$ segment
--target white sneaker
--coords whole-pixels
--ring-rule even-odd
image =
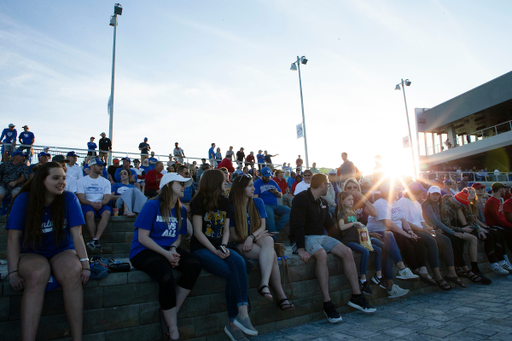
[[[510,273],[512,273],[512,265],[506,261],[504,260],[505,261],[500,261],[498,264],[505,270],[506,270]]]
[[[392,290],[387,291],[389,296],[387,297],[391,299],[401,297],[409,293],[409,291],[408,289],[404,289],[395,284],[394,283],[391,289]]]
[[[496,273],[506,275],[504,274],[509,274],[509,271],[505,270],[500,264],[496,263],[492,263],[491,265],[491,269]]]
[[[405,268],[401,270],[398,270],[398,274],[396,277],[397,279],[408,280],[416,280],[420,277],[417,275],[412,273],[412,272],[409,268]]]

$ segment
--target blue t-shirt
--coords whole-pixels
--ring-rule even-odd
[[[262,199],[258,198],[253,198],[256,208],[257,209],[259,214],[262,219],[266,219],[267,217],[266,211],[265,209],[265,205]],[[251,224],[249,212],[247,211],[248,234],[250,234],[251,228]],[[234,227],[235,225],[234,219],[230,219],[230,227]]]
[[[1,137],[0,135],[0,140],[4,137],[6,138],[2,141],[4,142],[9,143],[15,143],[17,135],[17,131],[18,130],[14,129],[12,131],[7,128],[5,128],[2,132]]]
[[[21,143],[26,145],[30,145],[34,142],[34,138],[35,138],[33,133],[29,131],[30,132],[24,132],[20,133],[20,137]]]
[[[265,156],[262,154],[257,154],[257,162],[261,164],[265,163]]]
[[[156,162],[158,162],[158,159],[153,157],[149,157],[148,160],[150,170],[151,170],[155,169],[156,165]],[[151,164],[151,162],[155,162],[155,164]]]
[[[95,150],[97,147],[96,143],[92,142],[88,142],[87,145],[89,152],[91,152],[95,151]]]
[[[125,168],[121,167],[120,167],[116,170],[115,174],[114,179],[116,182],[121,182],[120,171]],[[132,174],[133,175],[135,176],[135,180],[137,180],[138,179],[136,171],[133,169],[131,168],[129,169],[131,174],[130,176],[130,178]]]
[[[140,168],[142,168],[144,170],[145,174],[146,176],[148,172],[148,171],[152,170],[151,167],[147,166],[142,166],[141,164]]]
[[[183,206],[181,213],[181,227],[178,226],[178,221],[175,217],[175,209],[173,208],[169,217],[169,222],[168,224],[162,219],[159,207],[161,201],[154,199],[146,202],[138,216],[134,224],[135,228],[129,258],[131,259],[139,253],[147,248],[140,243],[138,239],[139,229],[150,230],[150,238],[160,246],[166,248],[172,245],[177,239],[179,235],[187,234],[187,211]]]
[[[255,191],[254,194],[259,196],[263,201],[267,205],[277,205],[277,198],[275,194],[269,192],[269,190],[276,189],[279,193],[281,191],[277,183],[271,179],[268,183],[264,183],[262,179],[259,179],[254,182]]]
[[[102,175],[100,175],[108,180],[108,172],[105,166],[104,168],[103,166]],[[88,165],[88,163],[85,163],[83,169],[83,175],[84,177],[87,176],[85,170],[89,170],[91,168]]]
[[[195,190],[193,185],[190,186],[184,189],[184,195],[180,200],[181,203],[190,203],[195,193]]]
[[[288,189],[289,188],[291,189],[293,185],[293,184],[295,181],[295,179],[290,176],[287,180]]]
[[[79,226],[85,224],[84,218],[80,204],[75,194],[66,191],[62,194],[65,196],[65,219],[63,235],[62,239],[56,244],[55,235],[53,231],[53,223],[49,206],[44,208],[43,220],[41,228],[43,233],[42,242],[38,244],[33,249],[31,244],[23,248],[24,233],[21,239],[21,253],[36,253],[46,257],[52,257],[65,250],[74,249],[74,243],[70,231],[70,227]],[[15,200],[5,229],[10,230],[8,229],[24,231],[26,222],[29,192],[22,192]]]
[[[215,152],[213,147],[211,147],[208,152],[208,158],[210,159],[214,159],[215,157]]]
[[[131,184],[126,184],[128,185],[118,182],[120,183],[114,183],[111,187],[111,192],[115,194],[116,195],[122,195],[127,189],[132,188],[136,188],[135,186]]]

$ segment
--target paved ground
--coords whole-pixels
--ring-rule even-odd
[[[455,289],[449,292],[438,292],[401,299],[379,307],[376,313],[372,315],[367,315],[361,312],[356,312],[343,315],[343,322],[333,325],[324,320],[304,325],[262,335],[253,339],[258,341],[269,340],[287,341],[292,340],[318,341],[335,340],[374,340],[378,341],[395,340],[495,340],[512,341],[512,275],[502,277],[493,277],[493,284],[489,286],[471,285],[465,289]]]

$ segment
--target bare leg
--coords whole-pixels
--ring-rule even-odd
[[[18,265],[19,275],[25,280],[25,287],[21,302],[21,313],[20,313],[22,337],[22,341],[36,340],[36,336],[44,300],[44,292],[50,276],[50,265],[47,259],[40,255],[32,253],[26,253],[22,255]]]
[[[73,341],[78,341],[82,340],[83,321],[83,300],[84,300],[81,276],[82,267],[75,252],[73,251],[64,251],[51,258],[51,264],[53,272],[57,280],[62,286],[65,309],[71,331],[71,337]]]
[[[449,266],[448,269],[448,276],[453,277],[457,277],[456,273],[455,268],[454,266]]]
[[[432,268],[434,277],[436,280],[440,280],[443,279],[440,273],[440,271],[439,266],[438,268],[433,268],[433,270]]]
[[[101,215],[101,219],[98,225],[97,232],[96,230],[95,238],[99,240],[101,236],[105,230],[107,226],[110,216],[110,211],[104,211]]]
[[[399,261],[401,262],[396,263],[396,265],[399,270],[403,270],[405,267],[405,263],[404,265],[403,261]]]
[[[478,239],[473,235],[464,232],[463,236],[463,240],[467,241],[469,243],[469,247],[468,251],[471,263],[472,262],[477,262],[477,253]]]
[[[358,295],[361,294],[358,281],[358,275],[356,266],[354,260],[352,250],[346,246],[341,243],[335,246],[330,252],[335,255],[342,259],[343,267],[345,275],[348,280],[354,295]]]
[[[126,204],[127,203],[123,203],[124,211],[123,215],[130,217],[132,217],[136,215],[135,213],[131,212]]]
[[[175,307],[168,310],[162,310],[163,314],[168,326],[169,330],[169,335],[171,339],[179,339],[179,333],[177,323],[177,307]]]
[[[327,254],[324,249],[320,249],[314,253],[313,256],[316,260],[316,274],[317,278],[323,298],[324,302],[328,302],[331,301],[329,290],[329,275],[327,263]],[[357,272],[356,275],[357,278]]]
[[[176,285],[176,305],[177,313],[178,313],[182,305],[189,294],[191,290],[186,289]]]
[[[88,212],[85,214],[86,225],[90,234],[92,238],[95,238],[97,228],[96,227],[94,216],[94,212],[90,211]]]

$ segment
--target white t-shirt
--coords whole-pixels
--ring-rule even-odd
[[[301,182],[297,184],[295,188],[294,195],[296,195],[302,192],[307,190],[310,186],[310,184],[305,182],[306,181],[301,181]]]
[[[88,174],[88,176],[84,177],[77,181],[77,194],[85,194],[85,199],[92,202],[103,202],[103,194],[111,194],[111,185],[109,181],[101,176],[95,179],[91,178]]]
[[[394,202],[393,206],[391,208],[391,218],[392,222],[402,229],[403,229],[402,219],[405,219],[405,214],[397,203],[398,202]]]
[[[374,204],[374,206],[377,211],[377,217],[369,216],[367,226],[368,230],[374,232],[383,232],[387,230],[386,226],[382,220],[385,219],[392,219],[391,208],[388,202],[384,199],[378,199]]]
[[[176,148],[174,148],[173,152],[174,156],[181,158],[184,152],[182,148],[180,147]]]
[[[396,206],[401,208],[405,218],[408,222],[413,224],[419,227],[423,228],[422,223],[425,222],[422,213],[422,209],[421,204],[417,201],[414,202],[407,198],[403,197],[398,200]]]
[[[67,166],[67,170],[66,175],[67,180],[72,177],[74,180],[78,180],[82,178],[83,178],[83,174],[82,169],[79,165],[75,163],[73,166]]]

